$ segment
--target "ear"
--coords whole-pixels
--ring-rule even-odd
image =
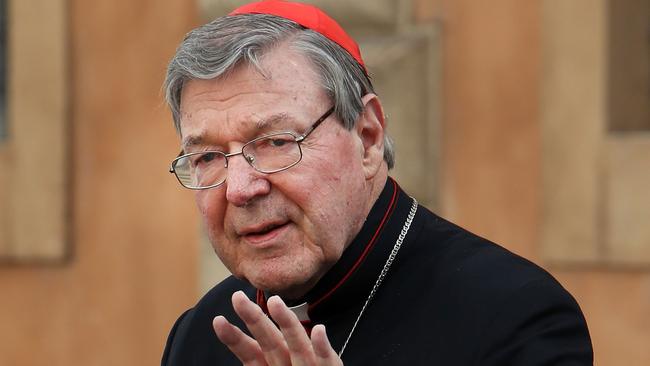
[[[374,94],[367,94],[361,99],[365,107],[356,122],[355,129],[362,143],[363,163],[365,178],[370,179],[374,177],[384,163],[383,157],[384,151],[384,135],[385,123],[383,109],[379,98]]]

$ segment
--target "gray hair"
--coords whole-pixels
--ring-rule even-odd
[[[305,28],[290,20],[267,14],[243,14],[241,15],[221,17],[188,33],[177,49],[175,54],[168,66],[164,89],[166,100],[172,112],[175,127],[180,133],[180,113],[181,95],[185,82],[194,79],[214,79],[225,75],[239,65],[244,64],[252,65],[263,72],[259,61],[261,56],[283,42],[288,42],[291,47],[305,56],[319,72],[322,87],[334,103],[334,112],[346,129],[351,130],[355,124],[364,107],[362,97],[369,93],[375,93],[371,82],[363,69],[350,54],[337,44],[317,32]],[[390,170],[394,165],[394,150],[392,141],[385,131],[384,138],[384,158]]]

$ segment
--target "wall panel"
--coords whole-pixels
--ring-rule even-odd
[[[196,257],[198,237],[193,229],[197,222],[192,195],[180,189],[175,180],[167,171],[168,165],[177,152],[177,142],[170,115],[162,103],[160,89],[166,64],[178,42],[194,23],[196,11],[190,2],[178,0],[138,1],[122,0],[70,0],[66,11],[70,29],[71,135],[72,166],[70,182],[72,208],[71,237],[75,245],[71,258],[65,263],[54,266],[0,266],[0,291],[2,298],[0,317],[0,365],[107,365],[149,365],[158,364],[167,334],[177,316],[197,299],[197,272]],[[43,177],[31,176],[34,182]],[[32,223],[36,229],[41,223]],[[47,154],[40,157],[47,161]]]

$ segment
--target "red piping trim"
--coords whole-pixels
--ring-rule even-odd
[[[308,311],[312,309],[325,300],[343,284],[361,264],[374,245],[378,236],[384,225],[387,219],[393,211],[397,194],[397,185],[395,181],[390,179],[394,186],[394,189],[389,206],[373,236],[356,262],[341,280],[329,291],[319,299],[313,303],[309,304]]]
[[[264,313],[268,315],[268,308],[266,304],[265,293],[261,290],[257,289],[256,292],[256,302],[261,309],[262,309]]]
[[[310,320],[306,320],[304,321],[300,321],[301,324],[305,330],[308,336],[311,336],[311,332],[313,328],[313,325],[311,321]]]

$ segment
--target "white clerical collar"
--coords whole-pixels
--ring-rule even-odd
[[[308,313],[308,304],[309,303],[305,302],[303,303],[295,306],[289,307],[289,310],[293,311],[296,315],[297,316],[299,321],[310,321],[310,319]]]

